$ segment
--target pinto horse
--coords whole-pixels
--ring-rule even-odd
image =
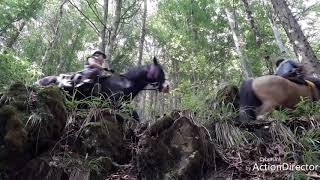
[[[165,78],[165,74],[162,67],[158,62],[155,56],[152,64],[141,66],[135,68],[129,69],[129,71],[122,75],[113,74],[107,77],[101,77],[96,79],[94,83],[86,83],[76,88],[74,87],[63,87],[70,95],[74,95],[75,99],[83,99],[92,95],[92,90],[98,82],[101,87],[99,92],[105,97],[111,100],[112,104],[117,107],[120,107],[122,102],[128,102],[132,100],[139,92],[143,90],[149,85],[152,87],[147,90],[157,90],[164,93],[169,93],[169,85]],[[50,76],[43,78],[36,82],[44,87],[51,84],[59,84],[61,79],[54,76]]]
[[[272,75],[266,75],[258,78],[245,81],[242,85],[240,89],[240,120],[243,122],[250,120],[255,120],[258,114],[259,116],[271,111],[274,108],[288,108],[292,109],[299,101],[301,97],[306,97],[315,100],[319,100],[320,79],[311,77],[305,78],[308,86],[295,83],[291,81],[280,76]]]

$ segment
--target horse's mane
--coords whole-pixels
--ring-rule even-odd
[[[131,68],[125,73],[123,74],[121,74],[129,79],[134,79],[139,77],[140,78],[142,74],[142,73],[146,73],[147,71],[146,72],[147,68],[151,65],[142,65],[144,66],[139,66]]]

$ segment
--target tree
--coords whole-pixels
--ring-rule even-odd
[[[278,17],[288,37],[299,60],[304,64],[306,71],[307,74],[312,74],[316,73],[316,74],[320,75],[320,66],[319,61],[316,56],[313,50],[303,32],[300,26],[290,10],[286,1],[284,0],[271,0],[275,13]]]
[[[100,49],[104,54],[106,50],[107,40],[107,36],[106,38],[107,32],[107,28],[108,14],[108,10],[109,0],[104,0],[103,9],[103,20],[101,34],[101,42]]]
[[[258,46],[260,46],[262,39],[259,31],[253,16],[252,14],[253,14],[249,4],[248,0],[242,0],[243,3],[245,7],[246,18],[250,25],[253,32],[255,36],[256,44],[257,42]]]
[[[122,0],[115,0],[115,10],[113,19],[112,23],[112,27],[110,31],[109,42],[108,47],[107,45],[106,58],[106,64],[110,66],[110,64],[115,43],[116,38],[118,31],[120,23],[121,17]]]
[[[142,17],[141,36],[140,34],[140,36],[138,52],[138,65],[141,65],[142,63],[143,50],[145,38],[146,29],[146,25],[147,11],[147,0],[144,0],[144,7]]]
[[[241,62],[246,80],[247,79],[253,76],[253,75],[248,59],[244,50],[244,40],[241,34],[240,35],[240,30],[238,24],[238,23],[233,13],[232,14],[228,8],[225,8],[225,10],[228,20],[231,32],[232,32],[232,36],[234,41],[235,47],[241,61]],[[235,10],[234,11],[235,13]]]
[[[56,46],[58,38],[60,27],[61,22],[63,17],[63,8],[67,1],[68,0],[63,0],[59,8],[59,12],[56,14],[55,19],[53,35],[51,39],[50,41],[49,39],[49,44],[45,52],[43,57],[42,58],[41,67],[45,67],[47,65],[49,58],[49,54],[52,49]]]

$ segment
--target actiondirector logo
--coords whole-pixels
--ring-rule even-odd
[[[320,170],[320,165],[311,165],[307,164],[301,165],[286,163],[285,162],[281,163],[281,159],[279,158],[266,158],[262,157],[264,158],[260,158],[260,162],[261,162],[264,164],[256,163],[252,166],[254,167],[248,168],[247,169],[247,170],[256,171],[269,171],[273,172],[280,171],[316,171]],[[275,162],[279,164],[265,164],[270,162]]]
[[[300,165],[284,163],[276,165],[272,164],[274,165],[265,164],[259,165],[256,163],[255,163],[252,169],[252,171],[317,171],[319,167],[319,165],[310,165],[306,164],[304,165]]]

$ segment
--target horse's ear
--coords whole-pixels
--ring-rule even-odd
[[[153,59],[153,63],[156,65],[158,65],[159,64],[157,58],[155,56]]]

